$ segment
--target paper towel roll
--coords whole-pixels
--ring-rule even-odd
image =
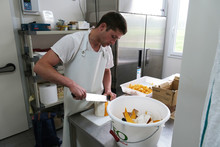
[[[48,83],[46,84],[42,84],[39,86],[40,96],[41,103],[44,103],[42,104],[46,105],[57,102],[58,101],[57,90],[57,86],[56,84]]]

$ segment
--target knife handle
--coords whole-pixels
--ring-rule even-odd
[[[120,140],[114,132],[115,131],[111,130],[109,131],[112,136],[113,136],[116,141],[117,142],[121,141]]]
[[[71,95],[75,98],[76,97],[72,92]]]
[[[110,101],[111,96],[109,95],[107,95],[107,100]]]

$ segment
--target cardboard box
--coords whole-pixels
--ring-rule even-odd
[[[152,89],[153,89],[152,98],[154,98],[162,102],[168,106],[171,112],[175,111],[177,99],[178,89],[179,81],[179,77],[176,76],[173,81],[164,83],[158,86],[153,86]]]

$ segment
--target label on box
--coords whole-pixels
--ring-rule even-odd
[[[153,87],[153,93],[152,97],[164,103],[164,104],[172,106],[173,102],[173,98],[174,92],[172,90],[162,89],[157,87]]]

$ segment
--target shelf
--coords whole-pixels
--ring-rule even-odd
[[[59,104],[61,104],[65,101],[64,100],[63,98],[58,98],[58,101],[54,103],[46,105],[43,105],[43,108],[47,108],[55,106]]]
[[[74,30],[62,31],[58,30],[44,31],[31,31],[25,30],[27,31],[19,30],[18,31],[18,32],[21,37],[21,42],[22,48],[21,46],[23,56],[24,64],[26,64],[27,70],[28,71],[26,75],[27,76],[26,80],[30,87],[30,92],[29,90],[30,95],[34,95],[34,98],[35,100],[31,102],[31,105],[34,110],[34,112],[42,111],[45,109],[49,109],[50,107],[54,107],[58,105],[62,105],[64,101],[64,99],[62,98],[58,98],[58,101],[54,103],[47,105],[45,105],[40,102],[40,98],[38,84],[44,83],[49,81],[43,79],[35,73],[33,69],[37,60],[39,60],[41,56],[34,54],[33,49],[33,43],[35,40],[33,39],[36,39],[35,35],[43,36],[44,35],[56,35],[61,38],[62,36],[80,31],[89,31],[87,30]],[[59,64],[53,67],[61,74],[64,74],[64,67],[61,65],[63,64]]]
[[[27,35],[57,35],[61,34],[59,35],[65,34],[63,35],[68,34],[69,34],[80,31],[88,31],[86,30],[74,30],[62,31],[58,30],[44,31],[25,31],[19,30],[19,33]]]
[[[40,103],[40,107],[36,106],[36,101],[35,100],[31,101],[31,105],[35,113],[36,112],[37,112],[51,107],[56,106],[60,104],[63,104],[64,100],[64,98],[58,98],[58,101],[54,103],[47,105],[43,105],[45,104]]]

